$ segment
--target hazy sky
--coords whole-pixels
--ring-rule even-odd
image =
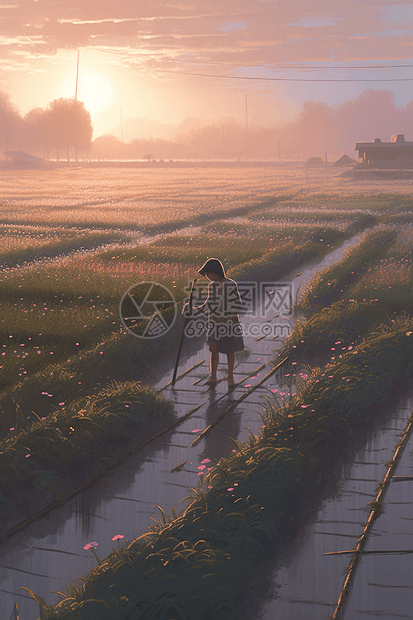
[[[163,123],[179,123],[190,116],[212,120],[231,115],[240,121],[245,118],[245,95],[248,94],[248,113],[250,123],[277,124],[295,116],[305,100],[317,100],[333,105],[358,96],[366,87],[394,92],[396,105],[401,107],[413,99],[413,0],[363,0],[145,0],[4,0],[0,7],[0,89],[6,92],[22,114],[34,107],[44,107],[57,96],[74,96],[77,53],[80,49],[79,97],[94,116],[95,136],[119,124],[120,108],[123,118],[148,117]]]

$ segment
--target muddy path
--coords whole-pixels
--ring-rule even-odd
[[[249,335],[244,338],[248,353],[237,360],[235,372],[236,388],[230,391],[224,378],[213,389],[204,384],[209,372],[209,359],[203,337],[186,340],[180,363],[180,374],[191,368],[174,386],[169,385],[176,358],[174,351],[159,364],[157,388],[173,401],[179,418],[191,412],[182,424],[161,436],[127,459],[103,479],[74,497],[59,509],[32,523],[0,547],[0,606],[10,614],[17,601],[21,620],[35,620],[39,615],[38,606],[21,586],[32,589],[50,603],[58,602],[59,596],[50,592],[64,590],[71,582],[91,570],[96,562],[92,554],[84,549],[84,545],[92,541],[99,542],[97,551],[101,558],[109,554],[113,536],[120,534],[130,541],[144,532],[160,514],[156,506],[160,506],[170,514],[172,506],[180,511],[181,501],[211,467],[235,448],[230,437],[243,441],[251,431],[256,435],[262,423],[259,414],[269,397],[288,398],[290,392],[281,368],[273,374],[270,362],[277,354],[278,343],[290,330],[294,317],[281,315],[280,308],[269,305],[259,320],[267,326],[265,334],[258,334],[251,326],[258,323],[255,317],[244,317],[243,323]],[[341,259],[344,249],[359,242],[356,236],[315,265],[310,266],[295,278],[291,275],[293,297],[316,272]],[[225,376],[226,368],[222,363],[219,368],[219,379]],[[269,378],[256,389],[250,390],[268,374]],[[201,434],[209,425],[213,428],[205,435]],[[221,417],[230,408],[232,414]]]

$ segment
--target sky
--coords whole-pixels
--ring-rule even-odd
[[[413,98],[413,0],[274,0],[124,0],[0,0],[0,90],[7,93],[21,115],[36,107],[45,107],[54,98],[75,96],[77,55],[79,51],[79,72],[78,95],[92,115],[96,137],[133,118],[145,118],[152,127],[178,125],[188,118],[197,117],[209,122],[231,116],[240,122],[266,126],[283,124],[298,115],[304,102],[314,100],[334,106],[358,97],[366,88],[391,91],[397,107],[406,106]]]

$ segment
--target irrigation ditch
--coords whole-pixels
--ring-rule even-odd
[[[183,413],[176,431],[171,428],[135,453],[101,480],[96,480],[80,493],[74,493],[63,506],[27,523],[11,532],[12,538],[2,546],[0,587],[6,610],[18,602],[21,620],[33,619],[38,612],[35,601],[19,587],[24,586],[36,592],[46,600],[59,600],[49,594],[53,590],[60,590],[93,567],[93,556],[83,551],[83,546],[93,538],[104,548],[105,542],[109,550],[112,536],[118,532],[129,539],[148,529],[152,518],[158,515],[157,505],[168,511],[177,506],[189,488],[224,455],[235,451],[230,436],[243,441],[250,432],[257,434],[263,423],[258,414],[266,400],[275,391],[288,398],[289,393],[280,367],[277,372],[268,362],[276,356],[277,341],[269,338],[252,338],[247,344],[251,355],[237,364],[237,388],[229,393],[223,381],[214,390],[201,385],[208,373],[203,353],[196,341],[188,343],[181,365],[190,368],[182,373],[177,386],[164,386],[171,369],[166,367],[158,385]],[[341,258],[343,249],[357,242],[358,238],[353,238],[318,264],[303,271],[295,280],[295,291],[318,270]],[[265,364],[270,381],[268,385],[261,381]],[[200,411],[200,394],[204,402],[204,410]],[[189,439],[194,444],[189,454]]]
[[[374,408],[374,416],[358,427],[356,435],[348,439],[347,445],[336,460],[330,463],[329,477],[322,488],[314,484],[307,497],[301,498],[299,513],[290,514],[295,519],[273,543],[273,552],[260,573],[261,579],[253,592],[242,594],[236,602],[236,607],[243,610],[243,620],[271,620],[275,618],[293,618],[297,620],[352,620],[357,617],[390,618],[410,618],[412,557],[411,530],[412,438],[413,391],[408,382],[401,382],[387,399]]]

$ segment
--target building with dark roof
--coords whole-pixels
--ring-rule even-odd
[[[413,168],[413,142],[406,142],[403,134],[399,134],[391,136],[391,142],[382,142],[380,138],[376,138],[373,142],[359,142],[355,144],[355,149],[359,154],[360,161],[367,166],[379,168]]]

